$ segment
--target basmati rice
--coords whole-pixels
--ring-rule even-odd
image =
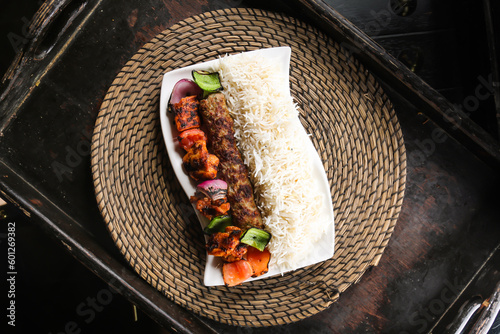
[[[278,266],[281,272],[296,269],[301,261],[307,257],[310,251],[325,232],[326,226],[317,218],[323,203],[319,187],[312,174],[312,163],[306,148],[306,143],[309,139],[300,122],[298,110],[289,92],[287,78],[282,75],[281,65],[259,56],[242,54],[238,57],[222,57],[215,68],[219,73],[230,113],[234,120],[236,138],[245,163],[249,169],[249,176],[254,186],[255,196],[258,207],[262,214],[266,230],[273,235],[268,247],[272,255],[271,265]]]

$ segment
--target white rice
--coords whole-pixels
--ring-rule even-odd
[[[254,186],[256,202],[262,215],[266,230],[273,235],[268,247],[272,255],[271,265],[279,268],[281,272],[297,269],[301,260],[307,257],[310,251],[325,232],[326,227],[317,217],[323,202],[319,188],[312,175],[312,165],[306,147],[307,136],[298,117],[298,111],[289,92],[287,78],[282,75],[280,65],[260,56],[242,54],[237,57],[227,57],[220,59],[215,68],[219,73],[230,113],[234,120],[236,138],[245,163],[249,167],[250,178]]]

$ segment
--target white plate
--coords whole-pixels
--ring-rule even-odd
[[[188,197],[194,195],[196,188],[196,184],[184,171],[182,167],[182,158],[185,153],[175,139],[178,135],[178,131],[174,125],[172,113],[167,113],[168,104],[173,87],[180,79],[192,79],[191,74],[193,70],[210,70],[217,60],[206,62],[189,66],[171,71],[165,74],[162,83],[160,101],[160,116],[162,131],[169,158],[177,178]],[[321,219],[328,225],[327,233],[317,242],[313,246],[313,252],[300,264],[299,268],[315,264],[332,258],[334,253],[334,220],[329,183],[324,170],[322,162],[311,141],[308,139],[310,157],[313,163],[313,174],[322,191],[324,201],[323,210],[320,215]],[[291,49],[288,47],[277,47],[246,52],[258,54],[271,58],[277,63],[282,64],[281,69],[288,79]],[[224,285],[222,275],[220,259],[207,254],[207,262],[205,267],[204,284],[208,286]],[[281,274],[278,268],[270,268],[268,273],[259,277],[249,279],[248,281],[259,279]],[[203,229],[209,221],[195,210]],[[286,80],[286,87],[281,87],[289,92],[288,81]],[[302,135],[307,136],[305,128]],[[232,55],[228,57],[238,57],[238,55]]]

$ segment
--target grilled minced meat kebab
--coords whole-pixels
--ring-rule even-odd
[[[219,158],[218,176],[228,184],[228,192],[227,197],[231,207],[232,215],[234,224],[244,230],[254,227],[262,229],[263,225],[261,216],[254,201],[253,188],[248,176],[247,168],[244,164],[240,152],[237,147],[234,133],[233,120],[228,111],[224,95],[221,93],[215,93],[210,95],[200,102],[200,114],[205,125],[209,144],[210,144],[211,152]]]

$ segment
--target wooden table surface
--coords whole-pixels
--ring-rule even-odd
[[[408,160],[406,195],[401,213],[391,240],[378,266],[366,272],[358,283],[352,286],[328,309],[300,322],[276,328],[239,329],[193,315],[169,301],[130,270],[110,238],[96,205],[91,178],[89,150],[90,137],[101,102],[112,80],[131,56],[145,43],[159,33],[182,19],[211,10],[233,7],[253,7],[283,12],[316,26],[298,1],[245,1],[235,0],[121,1],[74,1],[54,24],[54,28],[17,66],[22,72],[13,71],[1,87],[0,114],[0,182],[1,196],[18,205],[58,243],[62,243],[71,254],[163,326],[183,332],[259,333],[426,333],[436,327],[435,333],[441,332],[463,301],[473,294],[487,295],[499,278],[497,249],[500,233],[499,170],[468,149],[458,140],[450,136],[383,78],[378,78],[393,103],[404,134]],[[405,62],[434,88],[453,103],[465,105],[478,87],[488,81],[489,70],[482,50],[484,46],[474,34],[480,21],[470,21],[470,16],[481,17],[481,11],[475,1],[434,1],[419,1],[413,13],[401,17],[385,0],[351,1],[330,0],[325,2],[343,15],[396,57]],[[487,109],[493,97],[487,96],[469,115],[493,137],[496,130]],[[477,288],[479,270],[489,274]],[[72,23],[65,27],[64,22],[71,18]],[[71,17],[79,9],[79,15]]]

